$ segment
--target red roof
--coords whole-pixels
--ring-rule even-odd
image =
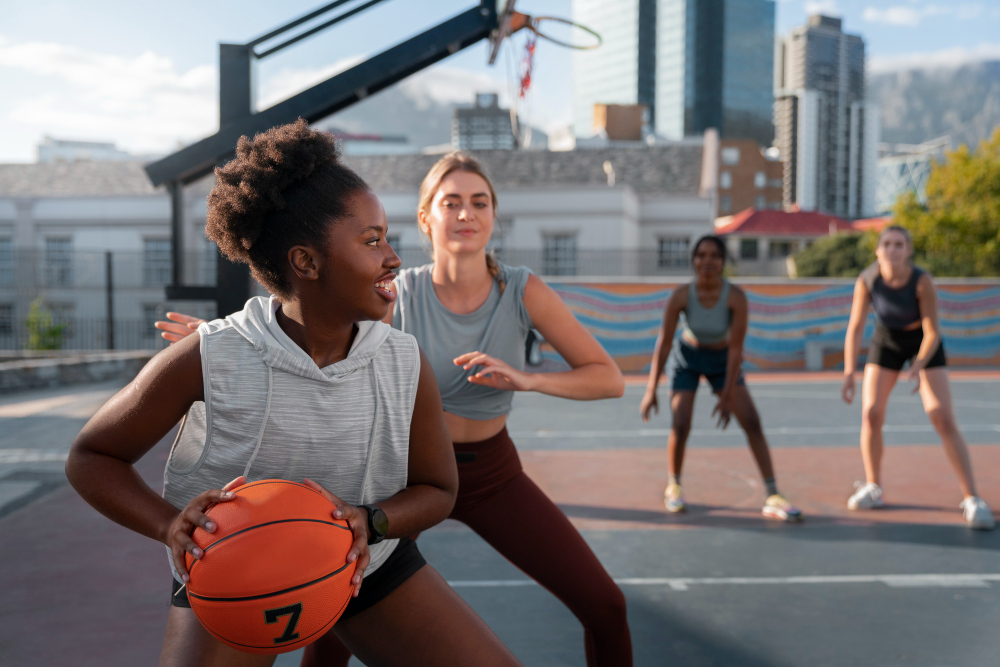
[[[882,216],[884,217],[879,217],[855,220],[851,223],[855,230],[865,231],[870,230],[880,231],[885,227],[892,224],[893,220],[892,216]]]
[[[837,232],[849,232],[854,230],[850,223],[838,217],[817,212],[801,211],[759,210],[750,208],[727,218],[721,218],[716,221],[716,234],[721,235],[737,234],[744,235],[802,237],[831,235],[831,223]]]

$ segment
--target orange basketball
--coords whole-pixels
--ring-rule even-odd
[[[204,552],[201,560],[186,556],[190,579],[187,589],[189,603],[204,627],[217,639],[241,651],[260,654],[275,654],[294,650],[317,640],[334,624],[346,608],[354,589],[350,582],[357,564],[345,562],[354,538],[346,522],[332,518],[333,504],[318,492],[302,484],[284,480],[260,480],[235,489],[233,500],[215,504],[206,513],[218,526],[213,534],[197,528],[191,537]]]

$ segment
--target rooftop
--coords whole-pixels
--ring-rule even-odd
[[[604,165],[610,163],[617,185],[627,185],[639,193],[672,193],[697,194],[700,182],[702,148],[701,144],[675,144],[663,146],[612,147],[561,152],[513,150],[491,150],[474,152],[498,188],[588,186],[607,186],[608,174]],[[24,164],[0,164],[0,197],[57,197],[144,196],[165,194],[164,188],[153,188],[140,162],[57,161],[46,163]],[[344,157],[344,162],[357,171],[377,192],[416,192],[424,176],[441,155],[403,154],[399,155],[353,155]],[[190,187],[206,191],[211,179],[206,180]]]
[[[732,234],[766,236],[818,237],[830,235],[832,229],[836,232],[849,232],[855,230],[847,220],[831,215],[808,211],[757,210],[750,208],[739,213],[715,220],[716,233],[722,236]]]

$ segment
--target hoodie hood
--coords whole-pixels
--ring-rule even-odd
[[[367,321],[357,322],[358,331],[346,358],[323,368],[319,368],[309,355],[301,348],[281,329],[276,316],[280,303],[276,296],[266,297],[254,297],[248,300],[243,310],[224,318],[234,329],[252,344],[264,363],[270,367],[319,381],[334,381],[369,365],[390,333],[392,327],[380,321]]]

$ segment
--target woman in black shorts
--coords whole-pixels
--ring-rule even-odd
[[[845,402],[852,403],[855,392],[854,372],[869,304],[873,307],[877,322],[864,369],[862,389],[862,425],[860,439],[866,479],[847,502],[850,510],[874,509],[884,506],[881,484],[882,428],[889,396],[905,363],[909,361],[908,379],[915,383],[913,393],[919,392],[925,411],[941,439],[948,457],[956,471],[964,498],[960,506],[970,528],[988,530],[996,525],[992,513],[984,501],[977,497],[968,449],[955,421],[946,369],[946,359],[938,322],[935,287],[930,275],[909,261],[913,251],[912,239],[907,229],[893,225],[885,228],[879,236],[876,252],[877,261],[860,275],[855,285],[852,309],[845,342],[845,373],[842,395]]]

